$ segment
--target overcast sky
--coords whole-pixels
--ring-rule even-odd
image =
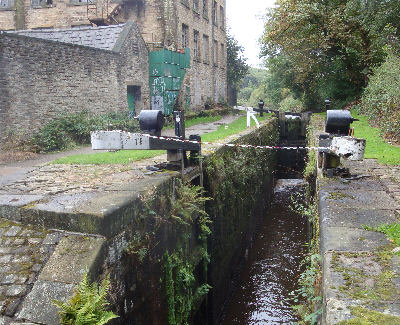
[[[245,55],[248,59],[247,63],[256,68],[262,61],[258,58],[259,50],[258,40],[263,31],[263,22],[262,17],[266,12],[267,8],[272,7],[276,0],[249,0],[245,1],[239,0],[226,0],[228,26],[230,26],[232,34],[245,49]]]

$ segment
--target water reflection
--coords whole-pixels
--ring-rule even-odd
[[[299,185],[293,180],[286,182],[281,180],[278,185],[274,200],[271,207],[266,213],[258,234],[253,246],[248,255],[248,259],[240,278],[240,284],[237,288],[229,306],[226,311],[223,325],[241,324],[245,325],[254,324],[286,324],[297,323],[298,319],[291,307],[289,293],[297,288],[297,280],[301,272],[300,262],[304,257],[305,250],[304,246],[307,240],[307,227],[305,218],[290,210],[289,206],[291,194],[299,190]]]

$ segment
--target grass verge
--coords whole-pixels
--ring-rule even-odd
[[[132,162],[155,157],[164,154],[165,150],[122,150],[114,152],[105,152],[93,154],[81,155],[74,155],[61,158],[52,162],[52,164],[73,164],[82,165],[95,164],[99,165],[112,164],[128,164]],[[215,131],[202,135],[202,141],[211,142],[223,139],[231,135],[239,133],[246,129],[246,116],[242,116],[227,126],[222,125]],[[222,117],[214,116],[201,117],[190,120],[186,123],[186,127],[204,123],[208,123],[219,120]],[[268,118],[270,116],[265,116],[262,118],[258,117],[259,122]],[[253,121],[251,125],[255,125]],[[217,118],[214,121],[213,118]]]
[[[400,165],[400,147],[392,145],[384,141],[384,140],[380,135],[380,131],[378,128],[372,127],[368,124],[368,116],[358,115],[353,110],[352,116],[360,120],[353,123],[352,125],[355,129],[355,136],[359,138],[363,138],[367,140],[367,143],[365,153],[365,158],[372,158],[377,159],[379,163],[391,165]]]
[[[365,158],[377,159],[379,163],[391,165],[400,165],[400,146],[395,146],[388,143],[380,136],[381,132],[379,128],[373,127],[369,125],[367,116],[356,114],[358,113],[353,109],[351,113],[354,118],[360,119],[356,121],[351,124],[351,128],[355,128],[355,137],[360,138],[366,139],[367,143],[365,153]],[[320,116],[326,118],[326,113],[319,113]]]

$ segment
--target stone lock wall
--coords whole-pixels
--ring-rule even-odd
[[[148,190],[143,191],[138,201],[132,208],[132,223],[116,236],[108,240],[107,257],[103,265],[103,273],[110,274],[112,286],[111,295],[113,308],[120,316],[118,322],[122,324],[183,324],[185,319],[178,318],[184,314],[189,324],[217,324],[223,305],[229,294],[233,271],[243,257],[244,250],[251,242],[258,215],[270,201],[273,190],[275,163],[275,153],[271,151],[230,148],[222,148],[214,152],[211,150],[204,161],[205,191],[204,195],[211,198],[206,204],[205,209],[212,221],[206,247],[210,258],[210,263],[204,256],[205,243],[200,240],[198,218],[193,215],[193,225],[183,225],[173,216],[177,211],[173,205],[177,198],[177,189],[180,181],[178,175],[162,176],[156,186],[148,186]],[[259,145],[273,145],[277,143],[278,135],[276,119],[272,119],[264,124],[260,129],[248,132],[234,142]],[[198,302],[195,297],[198,288],[205,283],[209,284],[212,288],[207,297],[203,296]],[[180,289],[178,277],[184,275],[188,277],[194,276],[192,284]],[[168,282],[169,267],[172,263],[172,283]]]
[[[209,308],[212,312],[210,324],[219,324],[220,319],[224,304],[231,294],[232,284],[236,269],[243,262],[245,250],[251,245],[256,229],[257,220],[262,217],[264,209],[271,202],[274,185],[274,174],[276,167],[276,152],[271,150],[229,148],[223,147],[205,160],[205,185],[208,195],[213,198],[207,205],[207,211],[213,220],[211,237],[209,242],[211,258],[209,269],[209,280],[213,289],[209,298]],[[243,144],[266,145],[274,145],[278,143],[279,135],[276,118],[265,123],[261,128],[238,139],[237,143]]]
[[[127,85],[140,85],[142,100],[137,110],[149,106],[148,97],[148,50],[139,33],[137,27],[133,26],[134,30],[125,41],[120,53],[95,49],[87,47],[36,39],[29,37],[7,34],[0,34],[0,137],[4,137],[8,131],[20,133],[29,133],[37,129],[59,113],[88,111],[94,114],[122,111],[127,111]]]

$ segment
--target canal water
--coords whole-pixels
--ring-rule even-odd
[[[278,181],[272,205],[265,213],[258,230],[256,238],[250,250],[246,252],[246,261],[232,297],[225,311],[222,324],[229,325],[296,324],[298,319],[290,306],[294,304],[289,293],[297,288],[297,281],[302,271],[301,262],[306,254],[307,230],[307,222],[306,218],[290,210],[291,196],[302,191],[305,185],[302,180],[291,179]]]

